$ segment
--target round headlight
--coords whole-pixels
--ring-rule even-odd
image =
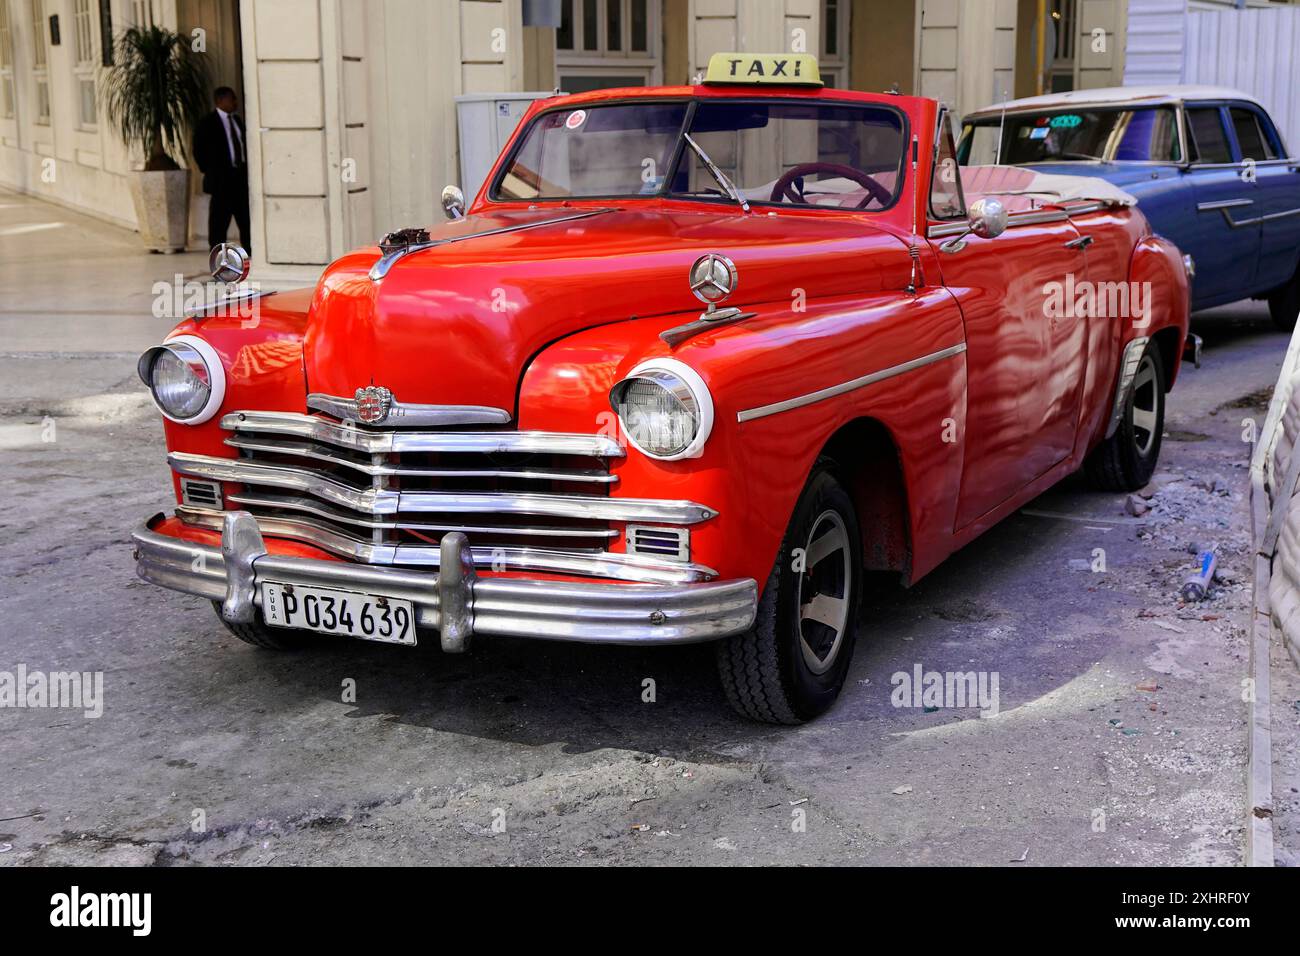
[[[619,416],[623,430],[630,443],[650,457],[671,461],[698,456],[711,431],[714,414],[712,399],[705,383],[695,370],[676,359],[656,359],[634,367],[630,375],[611,390],[611,404]]]
[[[186,424],[199,424],[210,419],[220,406],[224,393],[224,375],[219,357],[208,343],[195,336],[179,336],[144,353],[138,362],[138,373],[148,387],[155,404],[168,420]]]

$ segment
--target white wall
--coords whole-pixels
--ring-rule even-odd
[[[951,108],[958,117],[975,109],[1013,97],[1016,50],[1015,38],[1017,11],[1015,0],[922,0],[920,16],[917,90],[919,95],[939,100]]]
[[[1128,0],[1127,47],[1123,81],[1125,85],[1154,85],[1178,83],[1182,79],[1184,46],[1186,41],[1184,19],[1187,9],[1187,0]]]
[[[1187,40],[1182,78],[1184,82],[1220,85],[1239,89],[1258,98],[1268,110],[1280,130],[1292,156],[1300,155],[1300,7],[1287,6],[1270,9],[1228,10],[1190,13],[1187,18]]]

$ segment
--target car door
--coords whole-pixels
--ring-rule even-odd
[[[1260,218],[1261,239],[1257,273],[1251,292],[1266,293],[1284,284],[1295,274],[1300,253],[1300,160],[1288,159],[1281,140],[1268,115],[1252,104],[1231,104],[1228,110],[1235,141],[1243,161],[1254,163],[1256,203],[1250,218]]]
[[[1228,130],[1226,107],[1216,103],[1188,103],[1185,111],[1190,164],[1184,174],[1193,191],[1196,215],[1186,231],[1175,239],[1184,253],[1193,255],[1196,271],[1193,287],[1193,308],[1203,308],[1247,297],[1255,285],[1262,234],[1258,217],[1259,190],[1253,176],[1245,171]]]
[[[967,341],[967,408],[962,487],[959,496],[957,526],[968,525],[1065,459],[1074,446],[1086,360],[1087,318],[1071,308],[1055,308],[1086,276],[1085,241],[1062,211],[1042,210],[1016,221],[998,238],[984,239],[971,235],[951,241],[933,240],[945,284],[961,305]],[[952,230],[965,218],[965,199],[949,133],[940,141],[930,205],[933,225]]]

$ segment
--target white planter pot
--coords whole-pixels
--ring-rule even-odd
[[[183,251],[187,245],[189,209],[189,170],[139,171],[130,173],[129,178],[139,231],[144,244],[149,249],[167,253]]]

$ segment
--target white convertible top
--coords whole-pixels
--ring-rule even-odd
[[[966,120],[983,119],[1000,114],[1004,109],[1009,112],[1039,111],[1060,108],[1091,106],[1158,105],[1203,100],[1236,100],[1263,107],[1254,96],[1232,88],[1186,84],[1173,84],[1162,86],[1132,86],[1077,90],[1018,99],[983,107],[968,114]]]
[[[967,203],[987,195],[1003,199],[1009,211],[1023,211],[1044,205],[1084,201],[1097,201],[1116,206],[1133,206],[1138,202],[1135,197],[1104,179],[1086,176],[1047,174],[1023,167],[1002,165],[962,166],[961,173],[962,185]]]

